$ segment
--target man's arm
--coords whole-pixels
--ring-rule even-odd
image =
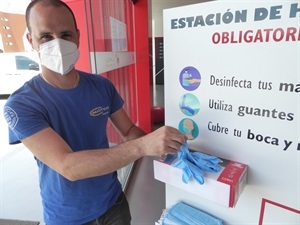
[[[136,126],[128,116],[124,110],[125,109],[121,108],[110,116],[110,119],[114,127],[119,133],[125,142],[126,141],[144,136],[146,134],[143,130]]]
[[[176,153],[186,139],[184,135],[180,133],[177,129],[170,127],[163,127],[153,132],[146,135],[137,127],[131,127],[132,122],[125,120],[122,111],[117,111],[112,116],[112,120],[114,124],[123,137],[127,141],[111,148],[103,149],[84,150],[84,151],[73,152],[69,145],[51,128],[46,128],[22,140],[25,146],[41,161],[56,171],[69,180],[73,181],[106,174],[114,171],[125,166],[134,161],[144,156],[160,156],[166,153]],[[136,139],[131,139],[139,136],[143,136]],[[120,125],[120,121],[123,121],[122,125]]]

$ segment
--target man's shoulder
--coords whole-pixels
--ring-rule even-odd
[[[11,94],[7,100],[6,104],[9,105],[13,105],[17,103],[24,103],[26,104],[34,99],[36,100],[37,98],[37,93],[31,90],[36,88],[32,87],[36,85],[36,83],[37,77],[33,77],[32,79],[26,82],[20,87]]]
[[[27,91],[29,87],[28,88],[28,83],[30,86],[32,82],[32,78],[31,80],[27,81],[21,86],[13,92],[11,93],[10,97],[13,96],[17,96],[21,94],[22,93]]]
[[[112,83],[108,78],[103,76],[100,74],[89,73],[87,72],[78,71],[81,76],[82,77],[83,77],[86,82],[95,83],[93,84],[97,83],[101,85],[105,85],[104,86],[108,85],[112,85]]]
[[[79,71],[78,69],[78,73],[82,76],[87,78],[88,79],[99,79],[97,80],[108,79],[106,78],[100,74],[90,73],[91,72]]]

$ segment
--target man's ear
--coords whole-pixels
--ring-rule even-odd
[[[26,37],[32,48],[33,50],[34,48],[34,46],[33,46],[31,34],[28,32],[26,35]]]

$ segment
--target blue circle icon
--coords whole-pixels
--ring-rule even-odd
[[[179,76],[180,83],[183,88],[188,91],[192,91],[198,88],[201,83],[201,76],[199,72],[196,68],[189,66],[187,67],[185,67],[180,73],[180,78]]]

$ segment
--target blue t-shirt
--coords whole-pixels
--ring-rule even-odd
[[[63,90],[55,88],[44,81],[40,76],[36,76],[15,92],[10,96],[4,108],[4,114],[9,126],[9,143],[16,143],[25,138],[30,136],[43,129],[50,127],[54,130],[69,144],[73,151],[78,151],[86,149],[96,149],[109,147],[106,131],[107,122],[110,115],[122,107],[124,102],[116,90],[113,84],[107,79],[101,76],[79,72],[80,76],[80,84],[73,89]],[[47,225],[78,225],[94,219],[105,213],[115,202],[121,192],[121,186],[118,180],[116,172],[105,175],[72,182],[66,179],[37,159],[36,160],[38,165],[41,193],[44,211],[44,219]]]

